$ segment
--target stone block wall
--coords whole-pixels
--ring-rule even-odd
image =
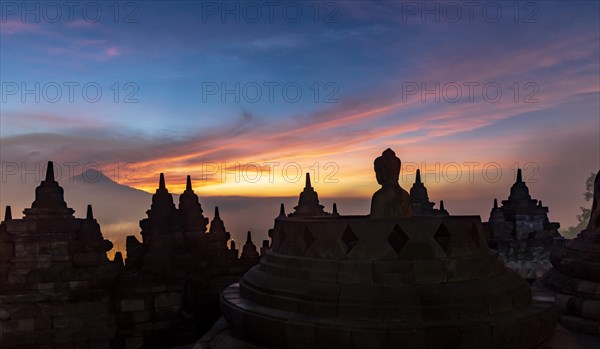
[[[91,290],[85,281],[73,282],[41,283],[32,286],[33,291],[5,294],[0,295],[0,349],[58,348],[124,348],[128,349],[149,348],[160,348],[189,343],[198,338],[205,329],[198,326],[195,316],[207,316],[200,307],[199,314],[194,314],[192,309],[186,309],[183,300],[185,282],[167,284],[159,282],[143,282],[132,276],[131,281],[121,280],[123,285],[116,285],[111,289]],[[214,295],[201,305],[213,309],[218,309],[218,296]],[[220,314],[213,315],[207,323],[214,321]]]
[[[113,348],[121,348],[132,349],[154,347],[165,347],[169,345],[183,344],[191,342],[196,334],[192,315],[184,313],[182,301],[182,285],[142,285],[130,288],[120,287],[119,294],[114,301],[115,316],[118,330],[113,341]]]
[[[19,294],[21,295],[0,296],[0,335],[2,348],[13,349],[38,348],[42,349],[87,348],[110,348],[117,329],[114,315],[111,310],[112,306],[111,299],[87,300],[54,300],[50,297],[45,297],[38,294]]]

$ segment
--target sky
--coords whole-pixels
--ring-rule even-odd
[[[533,196],[550,208],[551,219],[572,226],[581,206],[590,206],[582,199],[586,179],[600,168],[600,9],[598,1],[446,2],[379,1],[201,2],[183,1],[5,2],[0,10],[0,76],[2,91],[0,108],[0,153],[2,169],[0,204],[5,205],[20,198],[7,196],[9,186],[24,186],[31,194],[39,179],[47,160],[53,160],[67,179],[94,168],[119,184],[154,193],[159,173],[164,172],[171,192],[183,192],[186,174],[192,176],[198,196],[293,197],[302,189],[304,173],[309,172],[321,198],[362,198],[367,202],[377,188],[372,161],[388,147],[393,149],[403,162],[401,184],[408,190],[419,167],[433,201],[444,200],[446,208],[453,214],[479,214],[487,221],[493,198],[505,199],[520,167]]]

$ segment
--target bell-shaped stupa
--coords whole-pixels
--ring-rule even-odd
[[[421,179],[421,174],[419,169],[417,169],[416,174],[415,181],[413,185],[410,190],[410,197],[412,209],[412,214],[416,216],[444,215],[448,215],[448,211],[446,211],[444,205],[443,201],[440,201],[440,209],[434,209],[435,203],[430,201],[427,189]]]
[[[25,219],[66,219],[73,218],[74,210],[68,207],[64,199],[64,190],[55,179],[54,174],[54,167],[52,161],[48,161],[47,165],[45,178],[35,190],[35,199],[31,207],[24,210]]]
[[[239,282],[228,287],[221,295],[221,309],[234,332],[224,332],[211,342],[212,348],[224,348],[223,343],[246,342],[244,348],[439,348],[534,348],[550,336],[558,319],[558,309],[551,303],[532,300],[532,290],[526,281],[499,260],[495,251],[489,249],[479,216],[410,216],[410,196],[398,186],[399,160],[389,148],[375,164],[378,182],[383,186],[374,196],[371,214],[367,216],[322,215],[302,216],[280,214],[271,233],[273,240],[272,248],[266,251],[259,264],[248,271]]]
[[[294,213],[289,215],[298,217],[305,216],[321,216],[326,214],[323,209],[324,205],[320,205],[317,193],[311,185],[310,174],[306,172],[305,188],[300,194],[299,199],[298,206],[294,207],[295,211]]]
[[[517,169],[516,182],[511,186],[509,198],[501,201],[502,205],[498,207],[498,202],[495,198],[489,221],[483,225],[490,237],[490,247],[498,251],[500,256],[508,267],[515,270],[523,277],[533,282],[544,275],[551,267],[550,254],[553,249],[563,246],[564,240],[558,231],[559,223],[550,222],[548,216],[549,208],[542,205],[542,202],[532,198],[523,177],[521,169]]]
[[[594,183],[593,204],[591,209],[590,220],[586,228],[576,238],[566,242],[564,248],[555,250],[551,257],[553,267],[544,277],[542,281],[545,286],[555,292],[555,300],[561,311],[560,322],[566,327],[575,331],[600,336],[600,172],[598,172]]]

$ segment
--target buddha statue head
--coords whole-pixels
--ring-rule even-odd
[[[396,156],[394,151],[389,148],[383,152],[381,156],[375,159],[374,164],[374,169],[376,173],[376,177],[378,184],[383,185],[398,184],[399,177],[401,165],[401,160]]]
[[[399,177],[401,166],[401,160],[395,155],[394,151],[388,148],[383,152],[381,156],[375,159],[374,166],[377,181],[382,187],[374,193],[371,204],[371,218],[397,218],[410,217],[412,213],[410,195],[399,185]]]

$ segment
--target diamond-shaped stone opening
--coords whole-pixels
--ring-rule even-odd
[[[451,237],[451,235],[446,226],[442,223],[439,227],[434,236],[434,238],[438,244],[439,244],[446,253],[448,252],[448,248]]]
[[[476,225],[474,223],[470,231],[470,236],[475,246],[478,248],[480,247],[479,230],[478,230]]]
[[[404,247],[408,241],[409,239],[407,235],[405,233],[400,227],[401,226],[396,225],[393,230],[388,237],[389,238],[387,240],[398,255],[400,252]]]
[[[315,238],[307,227],[306,226],[304,231],[303,238],[307,248],[316,240]]]
[[[346,248],[346,253],[348,253],[355,247],[359,240],[358,238],[350,227],[351,226],[347,226],[343,234],[341,239],[344,244],[346,245],[347,249]]]

